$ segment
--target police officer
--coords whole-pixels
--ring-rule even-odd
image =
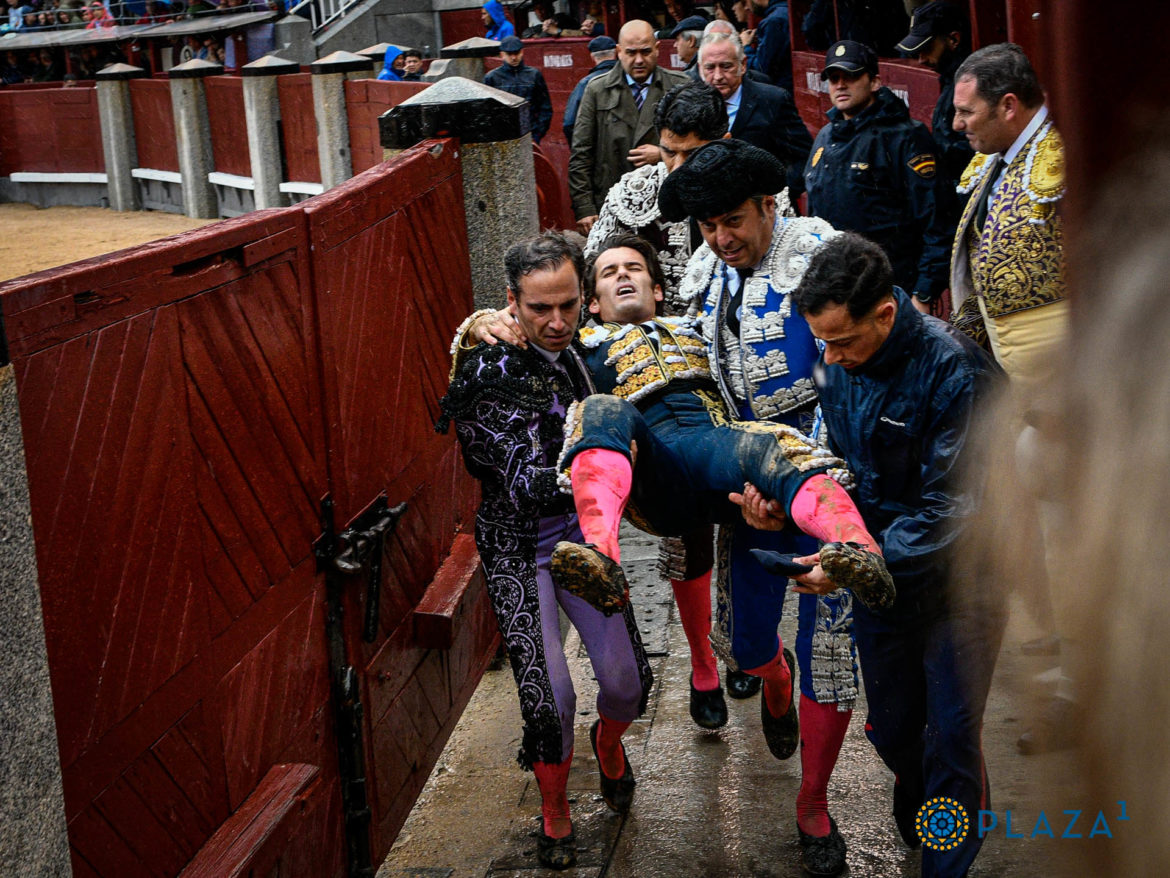
[[[906,104],[880,82],[877,56],[868,46],[844,39],[829,48],[821,78],[830,82],[829,123],[818,133],[804,172],[811,214],[827,220],[835,229],[858,232],[879,244],[890,258],[897,284],[913,294],[916,307],[923,310],[947,288],[954,212],[952,206],[953,195],[938,172],[936,146],[925,126],[911,119]]]
[[[935,140],[940,162],[940,173],[955,187],[974,153],[963,132],[953,129],[955,74],[962,61],[970,54],[967,23],[961,9],[946,0],[932,0],[913,12],[910,32],[896,47],[938,74],[940,93],[932,117],[932,135]]]
[[[549,128],[553,113],[548,87],[540,71],[523,63],[524,45],[520,38],[513,35],[504,38],[500,44],[500,58],[504,63],[484,76],[485,84],[524,98],[530,102],[533,122],[531,134],[534,142],[539,143]]]

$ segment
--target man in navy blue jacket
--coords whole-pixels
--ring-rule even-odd
[[[923,878],[965,875],[982,844],[976,828],[978,810],[991,807],[981,748],[982,717],[1006,612],[955,559],[954,550],[978,505],[978,481],[973,479],[978,414],[1003,381],[1003,373],[988,354],[946,323],[917,312],[906,293],[894,285],[890,264],[880,247],[856,234],[844,233],[818,248],[793,296],[798,309],[825,347],[814,376],[832,449],[846,460],[857,481],[855,501],[869,530],[876,535],[898,591],[893,607],[875,611],[855,602],[855,629],[869,709],[866,732],[882,759],[895,774],[894,813],[902,838],[912,847],[923,845]],[[799,590],[828,591],[829,583],[803,586]]]
[[[882,246],[893,265],[895,281],[924,306],[938,297],[948,285],[951,247],[958,218],[953,206],[955,197],[939,169],[935,143],[923,124],[911,119],[906,104],[880,82],[876,53],[861,43],[843,39],[829,49],[821,77],[829,81],[833,107],[828,111],[829,123],[817,135],[804,170],[811,215],[827,220],[835,229],[859,232]]]
[[[539,143],[550,127],[553,112],[548,87],[540,71],[523,63],[523,42],[515,36],[507,36],[500,43],[500,56],[504,63],[499,67],[489,72],[484,78],[484,84],[524,98],[530,103],[532,117],[532,135],[534,142]]]

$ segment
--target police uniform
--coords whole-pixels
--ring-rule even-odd
[[[911,120],[907,106],[888,88],[882,87],[871,104],[848,120],[836,107],[828,111],[829,123],[816,136],[804,173],[811,214],[823,218],[836,229],[857,232],[879,244],[891,260],[896,283],[925,301],[931,301],[947,287],[951,239],[953,235],[954,196],[938,173],[936,147],[930,134],[921,123]],[[840,51],[846,62],[853,60],[858,49],[873,54],[863,45],[844,40],[829,50],[829,67],[840,67],[848,72],[864,72],[865,68],[838,62],[834,56]]]

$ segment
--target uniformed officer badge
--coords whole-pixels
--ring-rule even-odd
[[[933,178],[936,173],[936,161],[934,156],[930,154],[920,154],[910,159],[907,163],[908,167],[915,173],[921,177],[928,179]]]
[[[846,52],[846,47],[843,45],[839,45],[834,53],[838,57],[843,56]]]
[[[818,148],[812,159],[811,164],[814,168],[817,165],[824,151],[824,146]]]

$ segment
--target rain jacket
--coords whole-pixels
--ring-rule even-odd
[[[393,67],[394,62],[402,53],[403,50],[393,47],[387,49],[384,58],[384,64],[383,68],[377,77],[378,80],[389,81],[402,81],[402,77]]]
[[[485,37],[491,40],[502,41],[505,37],[515,35],[514,27],[507,17],[506,11],[499,0],[487,0],[482,7],[487,10],[493,21],[493,26],[486,31]]]
[[[897,312],[892,332],[869,361],[850,370],[818,360],[813,374],[832,449],[846,460],[856,479],[855,501],[871,533],[875,534],[898,591],[898,600],[888,613],[908,612],[939,600],[949,567],[949,551],[977,506],[978,490],[961,479],[960,468],[971,469],[974,427],[984,402],[1004,381],[1003,372],[990,355],[948,323],[918,313],[903,290],[895,288]]]

